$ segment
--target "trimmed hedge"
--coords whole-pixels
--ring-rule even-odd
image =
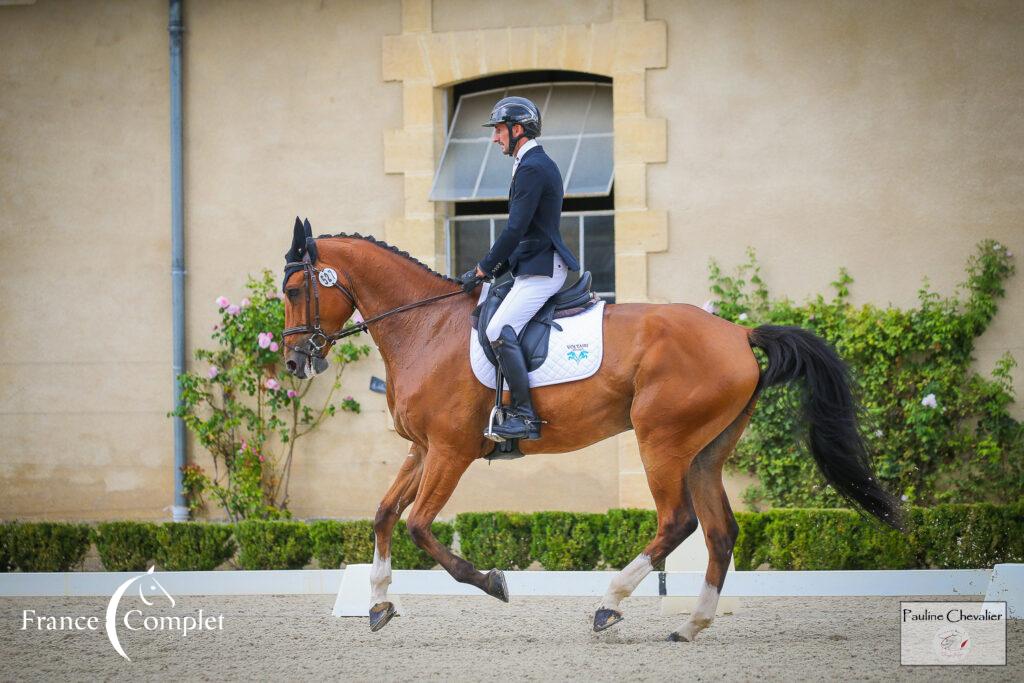
[[[593,513],[551,512],[539,512],[532,515],[533,519],[531,547],[531,556],[549,570],[590,570],[597,567],[601,559],[599,539],[607,527],[606,515]]]
[[[607,514],[606,531],[599,537],[599,547],[605,566],[617,568],[624,567],[641,553],[657,534],[657,514],[654,510],[631,509],[610,509]],[[664,569],[664,560],[655,569]]]
[[[250,520],[237,525],[197,522],[157,524],[138,522],[104,522],[92,530],[85,523],[0,523],[0,571],[66,571],[81,564],[91,541],[95,542],[104,566],[108,571],[144,571],[152,559],[163,570],[212,570],[234,556],[237,542],[241,547],[238,564],[245,569],[302,568],[314,554],[323,568],[372,562],[375,545],[371,520],[309,522]],[[901,534],[855,512],[842,509],[776,509],[761,513],[736,512],[739,531],[734,557],[737,570],[755,569],[764,564],[778,570],[886,569],[915,568],[986,568],[1002,562],[1024,562],[1024,500],[1011,505],[971,504],[907,509],[908,534]],[[588,570],[596,568],[622,568],[644,549],[656,533],[656,514],[648,510],[612,509],[605,514],[550,512],[528,514],[497,512],[458,514],[454,525],[436,521],[431,529],[440,542],[450,548],[457,528],[463,556],[479,568],[524,569],[536,560],[548,570]],[[398,522],[393,535],[392,564],[395,569],[426,569],[435,566],[434,560],[414,545],[403,520]]]
[[[313,548],[313,555],[322,569],[338,569],[344,561],[342,549],[343,539],[343,523],[336,520],[318,520],[308,524]]]
[[[108,571],[122,572],[147,570],[150,562],[155,560],[159,547],[157,536],[158,525],[154,523],[127,521],[99,523],[93,531],[92,538],[104,567]]]
[[[740,532],[734,556],[737,570],[755,569],[765,562],[774,569],[891,569],[914,568],[984,568],[999,563],[1024,561],[1024,507],[1023,503],[1001,506],[989,504],[941,505],[929,508],[909,508],[907,516],[909,534],[903,535],[849,510],[837,509],[777,509],[759,513],[737,513]]]
[[[13,552],[14,522],[8,523],[0,523],[0,572],[8,572],[15,567],[13,560]]]
[[[163,570],[194,571],[212,570],[234,556],[236,545],[232,537],[233,525],[201,522],[169,522],[161,525],[156,532],[159,545],[156,560],[158,566]]]
[[[941,505],[930,508],[917,508],[921,517],[914,533],[920,550],[922,565],[927,567],[950,568],[990,567],[997,563],[1024,562],[1024,500],[1010,505],[977,504],[969,505]]]
[[[294,521],[271,520],[265,521],[247,520],[236,524],[234,535],[239,547],[238,564],[244,570],[300,569],[310,562],[313,552],[313,546],[308,525]]]
[[[91,539],[91,530],[87,524],[49,522],[17,523],[9,526],[9,563],[24,572],[63,572],[81,564],[89,548]]]
[[[341,521],[322,520],[310,524],[315,554],[322,568],[336,568],[343,564],[363,564],[372,563],[375,544],[372,520]],[[404,520],[398,520],[392,536],[392,567],[396,569],[429,569],[437,564],[432,558],[413,543]],[[436,538],[444,545],[450,548],[454,538],[454,525],[443,522],[433,522],[431,529]]]
[[[917,566],[914,546],[908,537],[866,519],[855,511],[843,509],[778,509],[760,513],[736,513],[740,531],[734,555],[736,569],[755,569],[765,562],[775,569],[801,570],[911,568]]]
[[[516,569],[526,569],[531,563],[532,515],[526,514],[498,512],[487,512],[483,513],[465,513],[457,515],[454,526],[460,537],[460,551],[463,557],[479,568]]]

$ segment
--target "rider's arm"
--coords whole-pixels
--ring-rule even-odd
[[[498,237],[488,253],[480,262],[478,266],[488,276],[493,275],[496,268],[501,262],[507,260],[521,240],[531,222],[544,189],[542,174],[532,166],[520,166],[516,174],[514,192],[510,202],[508,224]]]

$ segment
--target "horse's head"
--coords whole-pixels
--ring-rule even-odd
[[[301,379],[311,378],[325,370],[328,366],[327,355],[345,323],[355,311],[355,300],[350,288],[351,283],[340,281],[338,269],[321,260],[308,218],[305,222],[296,217],[291,248],[285,255],[286,265],[282,288],[285,295],[285,322],[284,339],[286,350],[286,366],[289,372]]]

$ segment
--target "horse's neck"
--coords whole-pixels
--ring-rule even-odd
[[[455,285],[440,278],[408,259],[371,244],[350,244],[350,251],[339,259],[355,290],[357,307],[365,321],[403,306],[456,290]],[[426,348],[445,340],[461,326],[465,327],[474,302],[469,295],[451,297],[392,315],[369,325],[368,330],[389,370],[408,365],[415,359],[423,356]]]

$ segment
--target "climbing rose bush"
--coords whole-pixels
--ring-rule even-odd
[[[180,407],[170,414],[181,417],[200,445],[212,456],[213,470],[210,474],[197,464],[187,464],[183,470],[184,487],[193,512],[205,508],[207,495],[234,521],[251,518],[266,519],[288,517],[289,479],[296,442],[341,410],[358,414],[361,405],[350,396],[335,402],[345,368],[370,353],[370,346],[355,344],[356,335],[334,345],[329,372],[309,380],[298,380],[284,370],[284,308],[272,273],[265,269],[260,278],[249,277],[246,284],[247,296],[236,305],[223,295],[213,302],[220,314],[220,322],[215,325],[211,336],[216,348],[196,350],[197,369],[178,376],[183,395]],[[314,404],[306,399],[313,386],[331,383],[325,399]]]
[[[763,324],[796,325],[811,330],[831,343],[850,367],[862,409],[860,426],[882,485],[905,500],[922,506],[938,503],[1015,502],[1024,490],[1024,427],[1008,413],[1015,396],[1010,374],[1017,361],[1008,353],[997,362],[990,377],[981,376],[972,367],[975,340],[986,330],[996,314],[1006,281],[1014,275],[1013,254],[993,239],[980,242],[966,264],[966,277],[953,296],[943,298],[924,283],[918,292],[918,306],[908,309],[855,306],[848,301],[853,278],[843,269],[832,286],[835,293],[829,301],[822,296],[798,305],[788,299],[772,299],[752,249],[734,276],[725,276],[716,262],[709,264],[712,298],[704,307],[728,320],[751,327]],[[744,501],[755,507],[760,503],[791,507],[835,507],[842,502],[821,477],[799,436],[805,432],[799,417],[797,387],[774,387],[764,392],[732,464],[736,468],[759,476],[760,485],[747,490]]]

